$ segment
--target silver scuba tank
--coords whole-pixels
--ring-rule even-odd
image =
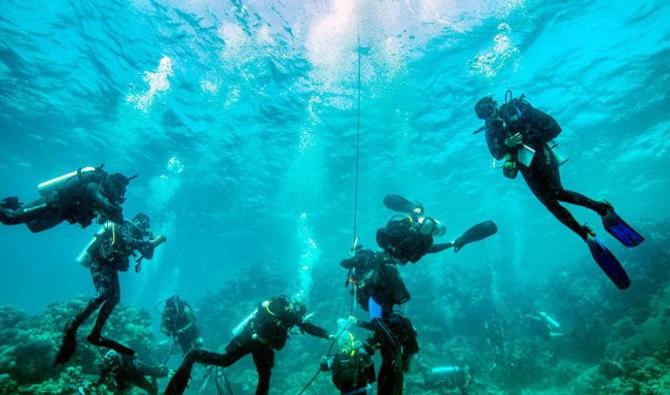
[[[248,315],[245,319],[232,329],[232,335],[235,336],[239,335],[245,327],[256,315],[258,310],[256,308],[252,313]]]
[[[113,225],[111,222],[107,221],[100,227],[96,233],[76,257],[76,262],[80,264],[85,267],[90,267],[92,261],[92,257],[89,251],[91,247],[100,236],[108,229]]]
[[[95,172],[98,170],[93,167],[88,166],[79,169],[65,174],[55,178],[48,180],[38,184],[37,188],[40,195],[45,195],[52,191],[61,187],[65,185],[72,180],[84,174]]]

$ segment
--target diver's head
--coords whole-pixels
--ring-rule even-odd
[[[347,331],[341,335],[338,340],[338,347],[340,352],[349,356],[353,356],[360,349],[362,345],[360,341],[356,340],[354,336],[351,332]]]
[[[135,226],[144,232],[145,232],[149,231],[150,227],[150,219],[147,215],[142,213],[138,213],[133,217],[132,221]]]
[[[425,211],[423,204],[419,202],[415,202],[415,206],[412,212],[413,215],[418,217],[423,215]]]
[[[174,295],[166,300],[165,303],[165,308],[166,312],[171,313],[178,312],[182,303],[181,299],[178,295]]]
[[[487,96],[480,99],[475,105],[474,110],[476,114],[479,119],[485,120],[490,118],[496,113],[497,107],[495,100],[491,96]]]
[[[286,308],[287,312],[288,312],[296,316],[301,317],[306,314],[306,310],[305,298],[302,293],[298,293],[298,294],[290,298],[288,304]]]
[[[101,183],[101,187],[104,194],[113,204],[121,204],[126,201],[125,195],[127,186],[133,177],[127,177],[120,173],[113,173],[106,176]]]
[[[110,370],[114,370],[116,368],[121,366],[122,362],[122,356],[117,352],[113,350],[109,350],[102,358],[101,363],[103,367]]]

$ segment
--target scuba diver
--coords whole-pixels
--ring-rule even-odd
[[[353,252],[353,256],[339,262],[342,267],[348,270],[347,281],[346,285],[352,284],[356,300],[363,310],[369,313],[371,318],[378,318],[389,315],[393,310],[393,306],[402,304],[410,300],[410,295],[398,271],[394,259],[384,252],[376,252],[365,248],[361,245],[357,245]]]
[[[356,340],[351,332],[347,331],[338,341],[338,352],[333,356],[329,358],[325,356],[322,357],[320,366],[322,371],[331,371],[333,383],[343,395],[371,394],[371,383],[374,383],[376,379],[376,374],[372,356],[374,352],[373,348]]]
[[[168,336],[171,336],[179,345],[184,355],[191,350],[202,348],[204,342],[198,331],[196,324],[196,319],[191,306],[176,294],[165,301],[165,307],[161,317],[161,332]]]
[[[434,237],[446,234],[446,227],[436,219],[424,215],[424,208],[421,203],[411,201],[399,195],[387,195],[384,199],[384,205],[391,210],[402,213],[391,218],[385,226],[377,231],[376,239],[379,246],[399,263],[405,265],[408,261],[415,263],[428,253],[436,253],[452,247],[456,253],[467,244],[487,238],[497,233],[497,225],[492,221],[486,221],[470,228],[462,235],[453,241],[439,244],[434,243]]]
[[[17,197],[13,196],[0,200],[0,222],[7,225],[26,224],[31,232],[36,233],[52,228],[64,221],[74,224],[78,223],[83,228],[89,226],[96,217],[100,217],[101,223],[107,220],[120,224],[124,221],[121,204],[125,201],[125,195],[127,184],[137,176],[127,177],[120,173],[106,173],[101,166],[96,168],[92,167],[84,167],[48,181],[39,184],[37,188],[40,195],[38,199],[26,205],[22,204]]]
[[[295,326],[303,333],[326,339],[332,338],[328,331],[307,321],[306,306],[298,299],[280,295],[260,303],[255,312],[246,322],[240,332],[227,344],[225,353],[217,353],[199,349],[189,351],[178,369],[168,384],[165,394],[170,395],[183,394],[190,378],[192,368],[195,363],[227,367],[232,365],[245,355],[251,353],[258,373],[258,382],[255,395],[269,394],[271,371],[275,360],[274,352],[283,349],[288,339],[289,331]]]
[[[167,366],[151,366],[144,363],[133,356],[122,355],[110,349],[102,358],[100,364],[101,373],[99,378],[94,386],[81,387],[79,392],[84,394],[89,392],[94,394],[97,393],[96,388],[104,384],[111,388],[115,393],[121,393],[129,389],[131,385],[135,385],[150,394],[158,394],[157,379],[169,376]]]
[[[167,240],[165,236],[154,237],[150,229],[150,219],[145,214],[139,213],[134,217],[132,222],[124,221],[121,225],[110,222],[105,223],[91,241],[84,249],[77,259],[83,266],[89,267],[97,293],[96,297],[90,299],[86,306],[67,326],[64,333],[62,344],[56,357],[54,365],[65,363],[70,359],[76,349],[76,333],[79,327],[100,307],[99,313],[92,330],[86,339],[91,343],[98,346],[110,348],[124,355],[133,355],[134,351],[126,346],[102,336],[103,327],[120,300],[119,271],[127,271],[129,267],[129,257],[135,255],[135,250],[141,254],[135,266],[135,271],[139,272],[142,259],[152,259],[155,248]]]
[[[347,283],[353,285],[357,303],[369,314],[371,322],[358,322],[358,326],[374,332],[368,341],[369,346],[381,349],[382,363],[377,381],[379,394],[388,394],[397,395],[403,393],[404,373],[409,370],[409,361],[412,355],[416,354],[419,350],[415,331],[409,319],[393,311],[394,306],[405,303],[410,299],[410,295],[397,269],[394,259],[384,252],[375,252],[358,245],[354,248],[352,257],[342,260],[340,265],[349,271]]]
[[[532,192],[554,216],[586,242],[594,259],[619,289],[626,289],[630,284],[630,279],[618,261],[589,227],[579,224],[570,212],[559,203],[563,202],[583,206],[600,215],[605,229],[625,246],[634,247],[643,242],[644,238],[617,215],[612,205],[607,202],[596,201],[576,192],[564,189],[562,185],[559,168],[560,164],[554,149],[553,139],[559,135],[562,129],[554,118],[530,105],[523,96],[515,99],[509,89],[505,95],[505,101],[500,107],[492,97],[484,97],[477,102],[474,109],[478,118],[485,121],[485,125],[476,132],[485,130],[487,143],[491,155],[497,160],[504,160],[503,172],[506,177],[514,179],[519,171]]]

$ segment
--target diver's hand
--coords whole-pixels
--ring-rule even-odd
[[[509,148],[513,148],[521,144],[523,140],[523,136],[519,133],[513,134],[515,135],[510,136],[505,139],[504,144]]]
[[[320,360],[320,370],[324,372],[325,372],[329,370],[328,363],[328,359],[326,356],[322,356]]]

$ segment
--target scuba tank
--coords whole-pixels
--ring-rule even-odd
[[[242,321],[236,326],[231,331],[233,336],[236,336],[240,334],[245,327],[251,320],[255,318],[256,315],[258,310],[256,309],[251,313]]]
[[[98,169],[93,167],[88,166],[76,170],[38,184],[37,188],[39,193],[43,196],[66,185],[75,179],[81,178],[85,174],[98,172]]]
[[[463,368],[458,366],[447,365],[447,366],[434,367],[423,372],[424,380],[424,385],[432,387],[439,386],[444,386],[448,388],[465,388],[469,383],[471,378],[467,367]]]
[[[538,314],[546,321],[546,323],[555,329],[560,329],[561,325],[554,318],[550,316],[545,312],[541,310]]]
[[[91,239],[77,256],[75,261],[85,267],[90,267],[92,260],[91,253],[90,255],[89,251],[93,245],[104,232],[109,229],[113,225],[108,221],[103,224]]]

